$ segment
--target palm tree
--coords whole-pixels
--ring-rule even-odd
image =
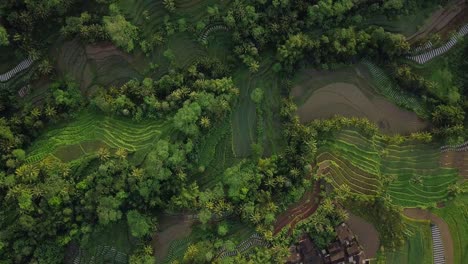
[[[31,182],[35,180],[36,180],[39,175],[39,169],[36,167],[32,165],[28,164],[24,164],[16,169],[15,173],[17,177],[21,179],[24,182]]]
[[[298,168],[295,167],[290,170],[290,174],[293,178],[297,178],[300,174],[300,172]]]
[[[101,161],[105,161],[109,159],[110,157],[110,153],[108,149],[109,148],[104,147],[100,147],[102,148],[99,148],[98,153],[97,153],[99,158]]]
[[[56,117],[55,116],[57,113],[54,107],[53,106],[47,105],[47,107],[45,109],[45,115],[50,118]]]
[[[30,113],[31,113],[32,116],[36,119],[38,119],[39,118],[41,114],[41,110],[38,108],[36,107],[32,109]]]
[[[176,9],[174,0],[163,0],[163,4],[166,9],[170,12],[174,12],[175,10]]]
[[[332,199],[325,199],[323,203],[322,202],[322,207],[325,213],[326,212],[327,214],[333,212],[335,208],[335,207],[332,201],[330,200]]]
[[[200,125],[204,128],[209,128],[211,124],[210,123],[210,119],[208,117],[204,116],[202,118],[201,116]]]
[[[254,213],[249,216],[250,221],[254,223],[254,224],[258,224],[261,220],[262,216],[261,215],[258,211],[255,211]]]
[[[134,168],[131,173],[131,176],[135,178],[140,179],[144,174],[144,170],[141,168]]]
[[[125,160],[128,154],[126,150],[122,148],[118,148],[115,153],[115,156],[122,160]]]

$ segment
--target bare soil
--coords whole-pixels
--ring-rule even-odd
[[[399,133],[404,134],[424,130],[428,125],[427,123],[418,118],[416,114],[400,108],[393,104],[382,98],[366,94],[355,85],[350,83],[338,82],[323,87],[314,91],[308,99],[298,109],[298,114],[301,122],[306,123],[315,119],[330,118],[336,115],[340,115],[348,117],[363,117],[375,122],[384,133],[391,134]],[[293,94],[299,95],[299,92],[293,90]]]
[[[277,217],[276,222],[274,226],[274,235],[281,231],[285,226],[289,225],[289,233],[291,234],[296,224],[305,219],[309,217],[317,210],[321,200],[320,193],[320,184],[317,180],[314,185],[312,189],[307,191],[303,196],[300,201],[289,207],[286,211],[282,213]],[[329,162],[324,162],[318,169],[317,174],[326,174],[328,170]]]
[[[440,160],[440,164],[445,167],[449,167],[456,168],[459,170],[459,174],[468,180],[468,152],[462,152],[451,151],[447,152],[441,153]]]
[[[417,41],[425,38],[434,33],[438,33],[443,36],[447,34],[450,30],[454,29],[454,23],[458,24],[461,22],[460,18],[465,16],[468,10],[468,6],[465,2],[465,0],[456,0],[452,3],[447,5],[446,7],[435,12],[427,20],[423,27],[417,32],[411,36],[406,39],[411,43],[413,43]]]
[[[419,220],[430,220],[434,224],[435,224],[439,227],[441,234],[443,244],[444,248],[445,259],[447,264],[454,264],[454,249],[452,237],[450,232],[449,227],[445,221],[441,218],[433,214],[427,210],[416,208],[405,208],[403,214],[408,217]]]
[[[352,214],[348,212],[350,216],[346,222],[355,235],[356,235],[360,245],[362,246],[367,257],[368,258],[375,258],[380,245],[379,235],[377,231],[374,226],[360,217]]]
[[[154,234],[152,240],[151,244],[158,263],[162,262],[166,257],[168,253],[169,247],[172,242],[176,240],[181,239],[187,236],[191,233],[193,221],[182,215],[175,216],[165,215],[160,218],[158,227],[159,231]]]
[[[132,62],[132,57],[128,54],[125,53],[117,48],[116,46],[109,42],[102,42],[104,43],[100,43],[89,45],[88,44],[85,48],[86,52],[88,58],[91,59],[98,61],[102,61],[107,59],[109,57],[113,56],[117,56],[125,58],[126,61],[130,63]]]

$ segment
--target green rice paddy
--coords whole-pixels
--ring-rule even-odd
[[[92,153],[104,145],[110,148],[122,148],[132,152],[151,146],[169,127],[164,123],[159,121],[148,121],[144,123],[138,123],[128,119],[105,116],[89,111],[84,111],[79,114],[75,120],[64,125],[49,129],[28,149],[27,162],[37,162],[51,154],[59,158],[67,161],[85,154]],[[77,151],[80,155],[76,155]]]
[[[433,264],[432,247],[432,240],[429,221],[420,221],[405,219],[406,229],[405,233],[406,237],[403,247],[395,251],[386,251],[382,252],[386,264],[412,264],[416,260],[418,260],[417,263],[426,264]]]
[[[439,150],[437,146],[432,144],[421,144],[414,142],[410,142],[399,145],[386,144],[382,139],[378,137],[371,139],[366,138],[354,130],[345,130],[338,133],[335,139],[326,143],[319,148],[318,162],[322,162],[327,160],[332,161],[329,174],[332,179],[332,185],[337,186],[347,184],[355,194],[370,195],[380,192],[386,192],[395,204],[406,207],[429,206],[447,199],[448,195],[447,189],[449,185],[457,181],[458,177],[457,169],[441,167],[439,163]],[[382,186],[383,179],[389,177],[395,178],[387,187]]]
[[[454,253],[454,263],[459,264],[465,263],[468,256],[468,228],[467,224],[468,214],[468,195],[466,194],[458,197],[451,201],[447,202],[443,208],[437,208],[432,210],[432,212],[440,217],[448,224],[452,238],[454,247],[453,251]]]

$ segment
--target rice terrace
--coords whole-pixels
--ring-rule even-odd
[[[0,264],[204,264],[468,264],[468,1],[462,0],[66,0],[2,0],[0,6]]]

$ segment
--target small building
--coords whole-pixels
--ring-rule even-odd
[[[336,228],[337,236],[341,244],[347,244],[352,243],[350,242],[354,240],[354,235],[350,229],[347,224],[343,223]]]
[[[289,253],[290,253],[288,257],[286,262],[287,264],[291,264],[300,263],[302,258],[298,249],[296,245],[294,245],[289,248]]]
[[[346,257],[345,252],[344,250],[340,250],[333,253],[330,253],[330,263],[333,264],[344,263]]]

